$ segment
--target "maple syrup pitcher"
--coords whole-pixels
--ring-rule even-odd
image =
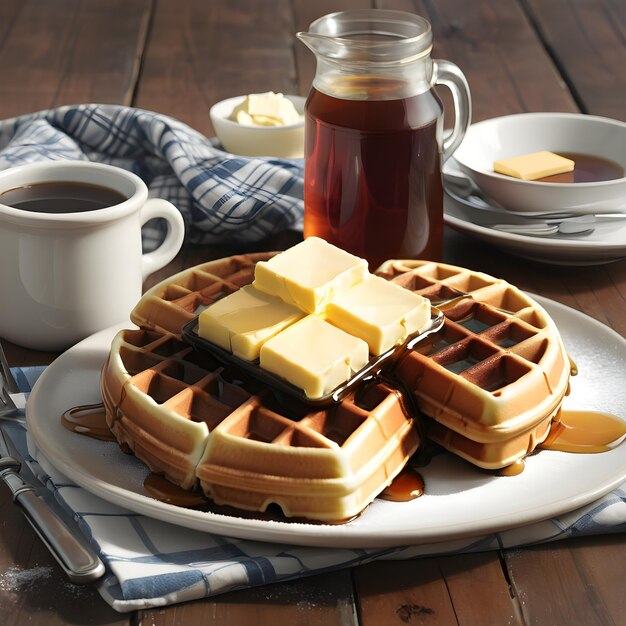
[[[443,243],[443,195],[441,164],[459,145],[471,121],[471,100],[467,81],[458,67],[447,61],[431,60],[432,34],[429,22],[420,16],[405,12],[373,9],[349,11],[330,14],[312,22],[309,31],[296,34],[316,55],[316,73],[305,108],[304,236],[318,236],[368,261],[372,271],[389,258],[441,259]],[[431,87],[438,84],[447,86],[453,94],[455,124],[450,135],[443,141],[443,106]]]

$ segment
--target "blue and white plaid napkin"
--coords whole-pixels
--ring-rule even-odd
[[[396,560],[455,553],[475,552],[547,542],[572,536],[621,532],[626,531],[626,483],[593,503],[567,514],[535,524],[482,537],[409,547],[361,550],[306,547],[232,539],[179,527],[125,510],[93,495],[75,484],[57,470],[39,453],[29,458],[30,467],[51,492],[62,511],[69,516],[97,550],[108,571],[98,586],[101,595],[113,608],[121,612],[167,605],[218,594],[237,589],[256,586],[358,565],[377,559]],[[14,373],[24,394],[15,397],[17,406],[23,405],[29,391],[43,368],[14,368]],[[26,434],[22,426],[13,421],[13,438],[26,451]]]
[[[210,140],[178,120],[158,113],[116,105],[85,104],[58,108],[21,116],[0,122],[0,170],[37,161],[71,159],[86,160],[112,164],[134,172],[149,186],[150,196],[168,200],[178,207],[184,217],[188,241],[192,243],[251,243],[283,230],[301,228],[303,212],[303,160],[240,157],[221,151],[215,140]],[[161,239],[163,223],[152,221],[144,231],[144,247],[152,250]]]

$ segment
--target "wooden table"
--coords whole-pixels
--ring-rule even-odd
[[[342,8],[378,7],[414,11],[427,17],[434,27],[434,58],[447,58],[462,67],[473,91],[474,121],[524,111],[578,111],[626,120],[626,4],[621,0],[423,0],[340,0],[211,0],[2,0],[0,7],[0,119],[73,102],[122,103],[169,114],[212,136],[208,107],[217,100],[234,95],[269,89],[306,95],[314,72],[314,58],[293,36],[317,17]],[[69,586],[2,486],[0,492],[0,608],[3,624],[168,624],[363,624],[460,624],[464,625],[534,624],[626,624],[626,540],[624,535],[575,539],[539,547],[393,563],[377,563],[288,583],[226,594],[216,598],[129,615],[115,614],[93,589]],[[591,267],[552,267],[513,257],[459,233],[446,232],[446,260],[501,276],[522,288],[554,299],[589,315],[626,336],[626,261]],[[151,284],[182,268],[222,255],[223,249],[187,246],[169,266],[150,279]],[[6,345],[11,365],[48,363],[56,356]],[[256,247],[277,246],[276,240]],[[48,575],[35,581],[37,571]]]

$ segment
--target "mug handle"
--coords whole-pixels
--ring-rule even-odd
[[[433,60],[433,84],[443,85],[449,88],[452,94],[454,106],[455,120],[452,132],[443,142],[443,161],[445,162],[453,153],[460,144],[471,122],[471,96],[468,82],[459,67],[447,60]]]
[[[168,201],[156,198],[150,198],[145,203],[140,212],[141,227],[151,219],[161,218],[166,220],[168,226],[165,238],[161,245],[156,249],[142,255],[142,279],[145,280],[149,275],[163,267],[173,259],[179,251],[184,240],[185,228],[183,217],[178,209]]]

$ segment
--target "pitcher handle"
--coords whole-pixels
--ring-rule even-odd
[[[443,85],[449,88],[453,98],[455,117],[454,126],[452,132],[443,142],[443,158],[444,162],[452,155],[461,142],[471,122],[471,96],[468,83],[462,71],[452,62],[437,59],[433,61],[433,84]]]

